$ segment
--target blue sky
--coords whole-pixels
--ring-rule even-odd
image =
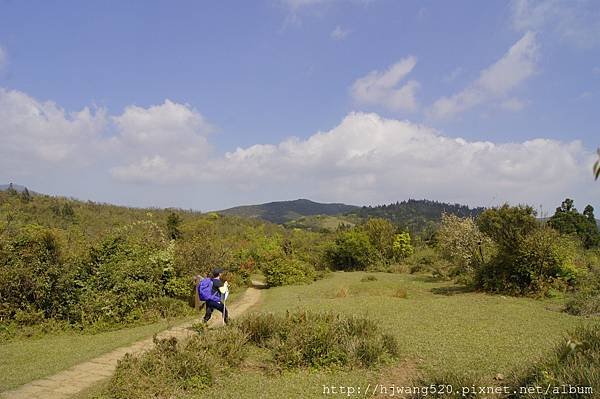
[[[15,181],[42,192],[137,206],[172,206],[205,210],[247,203],[307,197],[317,200],[373,204],[419,197],[478,205],[525,202],[553,209],[566,196],[572,196],[582,209],[586,202],[597,206],[600,192],[591,175],[595,149],[600,143],[600,3],[592,1],[468,1],[446,2],[333,0],[197,1],[55,1],[0,1],[0,181]]]

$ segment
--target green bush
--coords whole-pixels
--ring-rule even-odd
[[[596,266],[591,269],[587,274],[580,279],[576,291],[567,302],[565,310],[571,314],[585,316],[595,316],[600,315],[600,267]]]
[[[411,238],[409,232],[403,232],[395,235],[392,247],[393,258],[397,261],[401,260],[406,258],[414,253],[414,248],[411,242]]]
[[[344,270],[365,270],[368,266],[378,262],[380,260],[375,249],[371,243],[368,235],[361,231],[353,230],[342,231],[335,240],[333,244],[327,249],[325,255],[331,267],[335,269]]]
[[[265,282],[270,286],[279,286],[306,283],[314,281],[316,274],[314,268],[310,265],[298,259],[287,257],[275,258],[269,262],[264,264],[261,269],[265,277]]]
[[[540,227],[535,219],[533,208],[524,206],[512,207],[505,205],[499,208],[489,209],[483,212],[477,220],[478,228],[495,242],[496,249],[490,260],[486,260],[475,270],[474,281],[477,286],[486,291],[506,293],[516,295],[535,295],[546,294],[555,289],[563,290],[574,284],[580,272],[576,266],[576,260],[579,249],[575,241],[547,227]]]
[[[349,367],[353,366],[372,367],[398,355],[398,346],[393,336],[379,333],[376,323],[368,319],[357,317],[349,317],[325,313],[297,312],[283,316],[277,316],[270,314],[258,314],[247,316],[239,322],[238,326],[248,337],[249,341],[258,346],[268,349],[272,355],[272,360],[279,366],[285,368],[308,367]]]
[[[513,253],[501,253],[486,264],[480,267],[476,273],[476,284],[487,291],[502,292],[521,295],[526,294],[544,294],[552,288],[565,288],[567,284],[574,283],[578,273],[574,263],[577,248],[573,241],[567,238],[561,237],[559,233],[549,228],[538,228],[522,238]]]
[[[35,225],[28,225],[13,233],[0,237],[0,296],[2,303],[0,310],[0,319],[13,319],[19,313],[25,312],[46,318],[53,317],[64,317],[68,312],[69,303],[76,301],[79,295],[77,283],[75,276],[76,267],[67,260],[61,250],[63,238],[57,230]],[[20,317],[26,323],[30,323],[32,319]]]
[[[395,234],[396,229],[392,223],[389,220],[381,218],[370,218],[364,223],[357,227],[358,230],[366,234],[371,244],[382,259],[393,259],[395,252],[394,244],[397,237]]]
[[[188,391],[200,389],[212,385],[213,381],[215,359],[212,354],[204,350],[187,350],[197,343],[193,340],[181,347],[175,338],[161,340],[155,340],[156,347],[145,354],[138,356],[127,354],[119,363],[109,385],[108,391],[111,398],[120,399],[129,399],[153,397],[172,397]]]

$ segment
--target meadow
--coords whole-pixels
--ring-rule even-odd
[[[156,347],[145,354],[124,357],[111,378],[78,394],[79,398],[196,397],[253,398],[320,397],[324,395],[375,396],[374,388],[395,392],[394,387],[451,384],[456,387],[519,386],[572,383],[600,388],[600,337],[597,332],[600,312],[600,238],[591,206],[581,215],[567,199],[550,220],[539,222],[530,206],[506,206],[478,211],[477,218],[443,213],[421,225],[423,230],[414,231],[380,217],[353,217],[352,223],[338,223],[337,217],[312,218],[319,223],[335,220],[335,226],[300,228],[292,223],[287,227],[244,217],[166,210],[131,209],[46,196],[0,193],[0,355],[1,391],[8,390],[148,337],[179,322],[201,316],[193,311],[194,276],[204,275],[217,265],[229,270],[225,278],[231,282],[235,297],[257,278],[265,282],[258,304],[225,328],[210,329],[194,326],[195,336],[182,341],[157,340]],[[386,216],[394,207],[374,209]],[[495,395],[500,398],[533,396]]]

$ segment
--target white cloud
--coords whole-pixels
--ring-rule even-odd
[[[71,181],[71,193],[84,189],[85,183],[104,178],[104,194],[88,189],[87,195],[119,196],[122,189],[138,193],[129,199],[133,204],[207,206],[202,201],[164,194],[171,187],[159,189],[165,183],[171,183],[179,189],[191,190],[201,198],[212,195],[214,204],[252,202],[268,199],[306,197],[327,201],[339,201],[361,204],[389,202],[409,198],[425,198],[488,205],[506,201],[554,206],[567,195],[583,201],[598,197],[600,186],[592,184],[591,167],[595,157],[579,141],[565,142],[541,138],[517,143],[496,143],[488,141],[472,141],[446,136],[427,126],[382,117],[372,113],[351,113],[331,130],[315,133],[305,139],[291,138],[272,144],[257,144],[220,155],[211,151],[208,138],[210,127],[200,113],[189,106],[166,100],[163,104],[147,107],[129,106],[118,116],[108,117],[104,110],[92,111],[86,108],[70,114],[52,102],[43,103],[23,93],[1,89],[0,94],[0,180],[11,181],[20,171],[27,171],[42,180],[54,181],[65,173],[57,173],[56,165],[62,165],[82,187]],[[150,191],[164,199],[162,204],[154,197],[143,197]],[[124,183],[114,188],[114,180]],[[146,185],[131,185],[142,181]]]
[[[69,112],[52,102],[41,102],[24,93],[0,88],[0,169],[7,174],[21,175],[54,170],[58,168],[77,168],[101,163],[110,166],[112,176],[123,181],[141,181],[162,182],[197,178],[205,173],[199,166],[208,159],[211,148],[206,137],[212,128],[199,113],[189,106],[166,100],[163,104],[146,108],[130,106],[119,116],[109,117],[104,109],[92,110],[87,107],[77,112]]]
[[[415,95],[420,85],[417,81],[411,80],[399,87],[399,83],[412,71],[415,66],[417,61],[414,56],[410,56],[401,60],[384,71],[379,71],[375,70],[363,77],[355,81],[351,89],[353,98],[359,103],[371,105],[381,105],[391,110],[398,111],[415,111],[417,108],[417,103]]]
[[[483,103],[503,97],[527,79],[536,73],[538,53],[538,46],[533,32],[527,32],[519,41],[514,44],[502,58],[481,72],[479,78],[462,91],[449,97],[442,97],[434,103],[429,111],[430,115],[437,118],[451,117]]]
[[[513,0],[511,5],[512,13],[512,24],[514,29],[521,32],[530,30],[549,31],[555,34],[563,41],[579,47],[590,47],[600,44],[600,10],[599,3],[594,0],[567,1],[563,0]]]
[[[78,112],[68,113],[53,102],[41,102],[22,92],[0,88],[0,140],[2,151],[0,158],[0,168],[10,172],[25,173],[37,170],[41,164],[54,165],[66,162],[79,164],[85,163],[92,153],[99,150],[100,136],[105,128],[107,121],[105,110],[101,109],[93,111],[86,107]]]
[[[206,136],[212,129],[202,115],[188,105],[175,103],[167,99],[163,104],[146,108],[135,106],[130,106],[126,108],[122,115],[113,118],[118,131],[117,140],[124,158],[129,163],[111,169],[113,176],[121,180],[144,181],[167,181],[193,177],[202,173],[195,166],[207,159],[210,149]]]
[[[350,30],[341,28],[342,27],[338,25],[331,33],[330,35],[332,39],[337,40],[342,40],[346,38],[351,32]]]
[[[562,41],[570,43],[580,47],[590,47],[600,44],[600,10],[599,3],[594,0],[567,1],[561,0],[513,0],[511,5],[512,11],[512,24],[516,31],[540,30],[547,30],[557,35]]]
[[[558,198],[566,187],[579,183],[583,177],[590,175],[590,156],[578,141],[566,143],[547,139],[539,139],[516,143],[499,143],[464,140],[445,136],[428,127],[407,122],[382,118],[375,114],[352,113],[330,131],[317,133],[304,140],[292,138],[275,145],[257,145],[234,151],[217,161],[220,179],[239,184],[247,188],[250,181],[256,190],[268,190],[274,186],[287,185],[300,192],[295,195],[309,194],[322,198],[359,203],[388,201],[410,197],[459,200],[471,203],[488,203],[494,196],[503,201],[538,203],[546,198]]]

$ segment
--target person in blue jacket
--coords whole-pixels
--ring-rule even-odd
[[[225,323],[229,323],[229,317],[227,309],[222,300],[220,288],[225,285],[221,278],[225,270],[218,268],[213,270],[210,278],[206,278],[199,284],[198,288],[200,299],[205,301],[206,305],[206,312],[203,320],[205,323],[209,321],[215,309],[221,312]],[[208,291],[210,286],[210,294]]]

